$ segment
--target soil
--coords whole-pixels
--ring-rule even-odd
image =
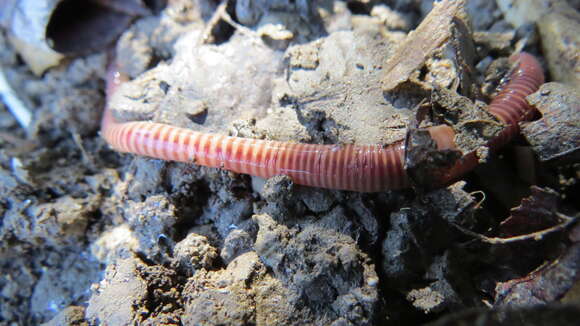
[[[456,113],[462,109],[462,119],[482,120],[481,130],[497,125],[482,109],[505,72],[505,57],[522,44],[548,67],[541,48],[541,36],[512,28],[493,1],[470,0],[461,18],[469,29],[460,31],[398,88],[385,94],[381,86],[385,61],[432,9],[431,1],[236,1],[224,8],[209,0],[179,0],[136,20],[110,49],[70,58],[39,76],[33,74],[10,45],[6,30],[0,30],[0,62],[9,82],[33,113],[33,123],[24,130],[0,102],[0,325],[386,325],[461,322],[478,316],[523,323],[536,311],[560,312],[562,325],[572,325],[580,310],[577,292],[580,276],[579,228],[572,219],[578,216],[578,131],[577,89],[552,82],[530,97],[546,117],[524,127],[529,132],[500,152],[481,155],[488,163],[446,188],[432,190],[428,187],[368,194],[299,186],[283,175],[265,179],[182,163],[169,162],[114,152],[99,135],[100,119],[105,102],[105,75],[112,56],[131,80],[123,84],[108,102],[119,121],[149,120],[197,130],[246,137],[321,144],[389,144],[407,137],[408,127],[439,123],[460,124]],[[461,147],[480,150],[486,141],[460,132]],[[507,229],[503,221],[524,225],[539,218],[542,226]],[[553,125],[573,126],[559,134]]]

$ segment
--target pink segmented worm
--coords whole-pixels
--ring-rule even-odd
[[[147,122],[130,122],[120,123],[115,121],[107,104],[102,122],[101,134],[115,150],[171,161],[188,162],[210,167],[215,167],[246,174],[268,178],[278,175],[287,175],[297,184],[324,188],[371,192],[404,188],[410,185],[403,163],[405,147],[402,141],[387,146],[379,145],[328,145],[306,144],[233,137],[216,134],[203,133],[159,123]],[[503,144],[519,132],[518,122],[533,116],[533,110],[525,101],[526,96],[536,91],[544,80],[541,67],[534,57],[526,53],[520,53],[509,58],[513,62],[518,62],[518,67],[511,73],[509,81],[487,109],[507,126],[489,145]],[[440,149],[455,149],[454,132],[449,126],[436,126],[428,130]],[[449,177],[441,182],[447,182],[458,177],[477,162],[475,156],[468,154],[457,166],[450,169]],[[108,94],[112,92],[121,81],[117,73],[115,78],[108,78]]]

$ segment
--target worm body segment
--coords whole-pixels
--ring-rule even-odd
[[[525,98],[539,89],[544,82],[544,76],[542,68],[536,58],[527,53],[520,53],[510,57],[510,61],[518,64],[509,77],[509,80],[496,97],[492,101],[488,107],[489,112],[495,116],[507,126],[499,136],[489,144],[493,147],[499,147],[507,143],[512,138],[519,133],[519,122],[532,119],[536,110],[528,105]]]
[[[102,135],[115,150],[166,160],[189,162],[210,167],[215,167],[246,174],[268,178],[277,175],[287,175],[297,184],[326,188],[370,192],[409,187],[409,181],[403,165],[405,150],[403,141],[386,146],[380,145],[327,145],[307,144],[251,139],[204,133],[153,122],[116,122],[108,106],[106,107],[102,123]],[[503,144],[519,132],[518,122],[530,118],[534,111],[525,103],[525,97],[537,90],[543,82],[543,74],[539,64],[533,56],[525,53],[512,56],[511,60],[520,63],[510,76],[510,80],[488,107],[489,111],[507,125],[504,131],[495,139],[490,142],[491,145]],[[446,126],[435,126],[429,130],[439,149],[455,148],[453,129]],[[476,164],[474,155],[467,155],[461,167],[450,170],[450,178],[457,178],[466,168]],[[116,74],[108,77],[108,93],[113,92],[117,84],[122,82]]]

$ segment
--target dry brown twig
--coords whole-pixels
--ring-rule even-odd
[[[501,244],[501,245],[530,240],[539,241],[543,239],[543,237],[549,234],[557,232],[562,231],[573,225],[578,221],[578,217],[571,217],[564,215],[560,213],[555,213],[562,222],[552,227],[538,231],[523,235],[506,238],[494,237],[488,237],[483,235],[464,228],[457,224],[451,222],[451,225],[461,232],[478,240],[485,243],[496,245]]]
[[[384,91],[390,91],[409,78],[412,73],[422,67],[426,59],[452,36],[452,31],[450,27],[454,18],[464,6],[464,1],[445,0],[438,3],[434,3],[434,8],[414,31],[410,32],[406,38],[397,48],[394,53],[385,64],[382,86]]]

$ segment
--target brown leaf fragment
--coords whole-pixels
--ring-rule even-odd
[[[542,118],[536,121],[530,123],[526,123],[522,128],[522,132],[531,145],[541,161],[547,161],[556,159],[574,162],[580,160],[580,94],[578,90],[563,84],[553,82],[542,85],[539,91],[527,97],[528,102],[539,110],[542,114]]]
[[[412,73],[423,66],[425,62],[433,53],[438,48],[448,40],[452,35],[452,22],[464,5],[464,0],[445,0],[438,3],[434,3],[434,8],[414,31],[410,32],[406,39],[401,43],[394,53],[385,64],[383,83],[382,87],[384,91],[388,91],[392,90],[400,84],[408,80]]]
[[[562,256],[549,264],[543,266],[522,278],[510,280],[506,282],[500,282],[496,285],[495,306],[545,304],[559,299],[566,294],[580,277],[580,244],[576,243],[570,247]]]
[[[552,190],[532,186],[531,189],[532,194],[528,198],[523,198],[520,205],[511,210],[511,215],[499,225],[499,237],[511,237],[531,233],[552,227],[558,224],[560,220],[556,214],[558,207],[558,193]]]

